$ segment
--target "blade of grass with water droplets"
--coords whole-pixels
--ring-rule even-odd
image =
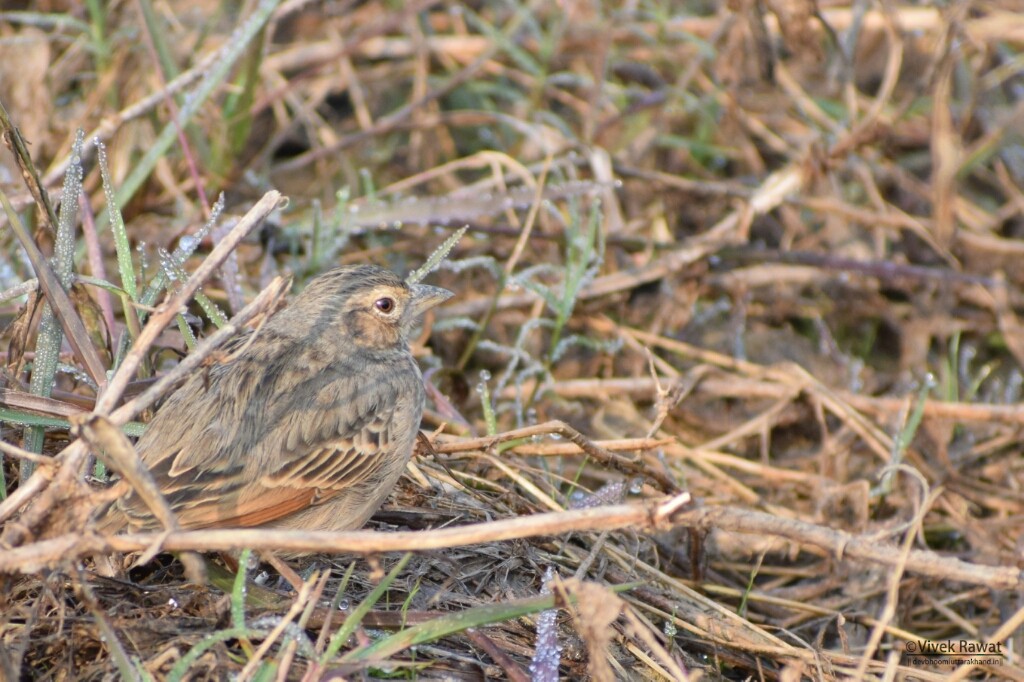
[[[55,273],[63,291],[67,290],[73,278],[73,260],[78,201],[83,175],[80,154],[84,134],[79,129],[73,145],[72,162],[65,176],[52,261]],[[48,398],[51,394],[59,362],[60,349],[65,336],[49,302],[44,302],[38,332],[30,381],[30,392]],[[30,452],[42,453],[45,433],[43,426],[30,426],[26,432],[23,447]],[[22,481],[26,481],[35,469],[35,462],[27,460],[21,462],[20,475]]]
[[[412,553],[406,553],[396,564],[390,572],[379,583],[348,616],[339,629],[332,637],[324,653],[320,659],[321,665],[325,665],[334,657],[356,629],[364,617],[383,595],[412,557]]]
[[[406,279],[406,283],[410,285],[416,284],[419,282],[431,272],[444,260],[468,229],[468,226],[464,226],[447,238],[430,256],[422,266],[410,274]]]
[[[188,275],[175,256],[161,249],[158,251],[159,261],[165,277],[176,292],[181,283],[188,279]],[[202,308],[212,322],[219,328],[227,324],[227,318],[223,311],[199,289],[193,296],[195,300]]]
[[[222,193],[212,208],[209,220],[195,234],[182,236],[178,241],[178,245],[171,254],[177,263],[184,263],[194,252],[200,243],[212,230],[220,218],[223,211],[225,200]],[[154,305],[158,297],[167,285],[168,278],[166,273],[161,268],[150,282],[141,298],[141,303],[146,306]]]
[[[97,150],[103,188],[111,221],[111,226],[118,266],[122,287],[132,301],[138,301],[137,283],[130,246],[123,217],[116,198],[107,160],[106,147],[97,139],[94,143]]]

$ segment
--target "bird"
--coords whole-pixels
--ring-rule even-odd
[[[422,375],[408,345],[409,334],[423,313],[454,295],[444,288],[407,283],[391,271],[371,264],[336,267],[312,280],[294,300],[255,330],[246,330],[225,343],[223,360],[193,375],[162,404],[136,444],[137,453],[174,513],[181,529],[260,527],[311,530],[350,530],[362,527],[390,493],[412,455],[426,399]],[[148,531],[163,528],[140,497],[133,492],[120,497],[101,512],[96,524],[101,532]]]

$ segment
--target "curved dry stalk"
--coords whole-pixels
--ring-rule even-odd
[[[645,466],[643,460],[639,457],[627,459],[598,443],[588,439],[566,423],[555,419],[544,423],[512,430],[493,436],[467,440],[456,443],[435,444],[435,450],[440,453],[448,453],[490,449],[498,444],[526,438],[548,435],[556,435],[567,439],[581,452],[599,463],[626,474],[649,477],[657,482],[663,492],[670,493],[680,490],[678,484],[664,473]],[[639,439],[627,441],[630,447],[621,447],[623,451],[648,449],[663,445],[672,440]]]

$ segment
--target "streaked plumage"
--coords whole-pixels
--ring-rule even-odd
[[[248,332],[227,343],[225,360],[191,377],[162,406],[135,447],[184,528],[265,526],[340,531],[361,527],[391,491],[411,455],[426,399],[420,372],[407,344],[408,333],[422,312],[452,295],[443,289],[418,285],[409,287],[394,274],[375,266],[341,266],[313,280],[295,300],[254,332]],[[155,529],[158,524],[134,493],[113,504],[100,523],[105,531],[124,527]]]

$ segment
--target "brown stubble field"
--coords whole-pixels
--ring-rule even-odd
[[[1024,380],[1024,16],[1015,0],[926,4],[819,2],[310,2],[48,2],[5,2],[0,10],[0,102],[5,110],[0,158],[0,427],[4,499],[0,500],[0,679],[452,679],[1021,679]],[[219,340],[264,319],[314,275],[336,264],[374,262],[406,275],[454,240],[451,251],[425,280],[457,294],[427,318],[413,348],[429,387],[419,448],[396,491],[363,532],[329,534],[229,530],[102,536],[89,516],[104,497],[106,469],[133,465],[130,443],[178,380],[217,364]],[[120,561],[134,566],[117,578],[102,569]]]

